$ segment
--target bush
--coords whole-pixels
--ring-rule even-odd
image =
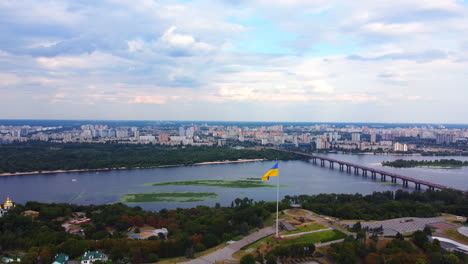
[[[243,256],[240,261],[240,264],[255,264],[256,262],[256,261],[253,255],[249,254],[244,256]]]

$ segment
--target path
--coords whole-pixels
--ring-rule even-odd
[[[345,228],[336,226],[331,224],[326,220],[320,217],[314,216],[314,213],[310,211],[303,209],[293,209],[296,210],[301,210],[301,211],[306,213],[306,215],[296,215],[290,212],[292,210],[290,209],[283,211],[288,215],[294,217],[303,217],[313,221],[315,221],[324,226],[328,226],[329,228],[334,229],[343,233],[349,236],[355,236],[355,234],[350,232]]]
[[[185,262],[180,262],[186,264],[212,264],[224,260],[234,260],[232,255],[243,247],[256,241],[264,237],[271,235],[275,233],[275,228],[271,227],[266,227],[256,232],[251,234],[236,242],[216,251],[201,257]]]
[[[180,263],[187,264],[212,264],[220,261],[227,260],[233,260],[233,262],[238,263],[238,260],[235,260],[232,255],[243,247],[256,241],[260,239],[271,235],[275,233],[275,228],[271,226],[272,227],[267,227],[247,236],[240,240],[235,242],[234,243],[216,251],[211,253],[189,261]],[[306,212],[306,215],[295,215],[289,212],[291,210],[284,210],[285,214],[295,217],[303,217],[317,222],[329,228],[318,230],[305,232],[291,235],[292,236],[298,236],[311,233],[318,232],[335,229],[348,235],[356,235],[349,232],[345,229],[342,229],[335,226],[331,225],[324,219],[314,216],[312,212],[304,209],[299,210]],[[315,245],[318,247],[329,245],[335,243],[341,242],[344,240],[342,239],[337,240],[319,244]],[[281,237],[286,237],[290,235],[288,235]]]
[[[300,236],[313,233],[320,232],[324,231],[333,230],[333,228],[325,228],[327,229],[322,229],[311,231],[309,231],[298,233],[286,235],[281,235],[281,238],[285,238],[290,237]]]

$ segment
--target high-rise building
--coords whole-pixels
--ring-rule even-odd
[[[360,136],[360,134],[358,133],[353,133],[352,136],[352,141],[356,143],[359,143],[361,141]]]
[[[158,139],[159,142],[161,143],[165,143],[169,142],[169,135],[167,134],[159,134]]]
[[[375,132],[371,132],[370,137],[370,142],[372,143],[376,143],[376,133]]]
[[[185,136],[189,137],[193,137],[194,135],[194,128],[192,127],[188,127],[190,128],[187,128],[185,132]]]
[[[186,134],[185,133],[185,129],[182,125],[180,128],[179,126],[179,135],[180,137],[184,137]]]
[[[226,140],[224,139],[218,139],[217,145],[220,146],[225,146],[226,144]]]
[[[396,142],[393,147],[394,147],[394,151],[406,152],[408,151],[408,147],[407,144],[403,144]]]
[[[116,130],[116,137],[119,138],[127,138],[128,136],[128,130],[124,129],[120,129]]]
[[[330,148],[330,144],[327,141],[326,137],[320,137],[315,139],[316,149],[326,149]]]
[[[455,141],[455,135],[449,134],[437,134],[436,139],[436,143],[439,144],[447,144],[454,143]]]

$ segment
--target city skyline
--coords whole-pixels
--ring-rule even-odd
[[[276,122],[428,123],[467,124],[468,109],[465,105],[468,59],[468,10],[467,1],[454,0],[440,1],[396,1],[390,5],[384,2],[364,0],[356,1],[283,1],[212,1],[198,0],[190,1],[112,0],[96,2],[56,1],[5,1],[0,4],[0,27],[3,31],[0,46],[0,102],[3,108],[0,119],[145,120],[180,120]]]

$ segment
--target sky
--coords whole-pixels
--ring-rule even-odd
[[[1,0],[0,5],[0,119],[183,120],[232,121],[268,121],[468,123],[468,1],[454,0],[207,0]]]

